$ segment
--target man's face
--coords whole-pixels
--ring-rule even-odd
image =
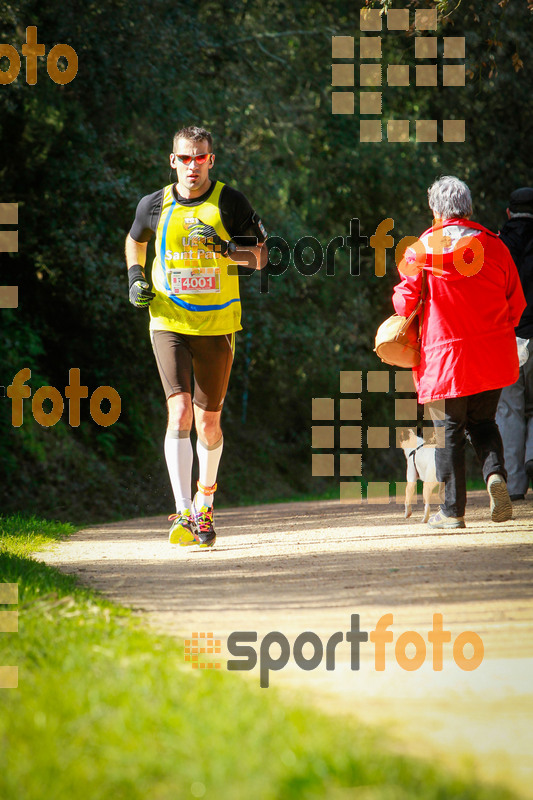
[[[210,183],[209,172],[214,163],[215,157],[212,153],[205,163],[199,164],[193,159],[187,165],[180,161],[177,156],[189,156],[202,155],[209,152],[209,146],[206,139],[196,143],[180,137],[178,144],[170,158],[171,167],[176,168],[180,194],[185,197],[192,197],[199,196],[208,190]]]

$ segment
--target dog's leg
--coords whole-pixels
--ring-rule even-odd
[[[406,485],[405,515],[405,518],[409,518],[412,513],[412,504],[413,498],[416,492],[416,481],[408,481]]]
[[[422,521],[425,523],[429,521],[430,511],[431,496],[435,489],[439,486],[439,482],[428,481],[423,483],[424,516]],[[437,495],[436,494],[438,502],[441,502]]]
[[[429,519],[430,513],[430,499],[431,491],[433,484],[428,482],[423,482],[423,490],[424,512],[422,522],[427,523]]]

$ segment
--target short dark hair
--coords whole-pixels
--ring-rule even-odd
[[[185,139],[194,142],[199,142],[206,139],[208,143],[209,152],[213,152],[213,139],[211,133],[205,129],[197,126],[188,126],[179,130],[174,134],[173,141],[173,147],[174,153],[179,139]]]

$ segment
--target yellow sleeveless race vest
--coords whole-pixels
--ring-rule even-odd
[[[231,239],[222,222],[219,206],[220,194],[224,184],[217,181],[211,194],[203,203],[193,206],[182,205],[176,200],[171,185],[164,187],[161,215],[157,226],[155,248],[156,254],[152,268],[153,291],[157,294],[150,304],[150,329],[174,331],[179,333],[197,335],[222,335],[241,330],[241,308],[237,265],[232,261],[194,242],[194,237],[190,238],[189,228],[199,222],[213,226],[220,237],[225,240]],[[228,268],[235,273],[228,275]]]

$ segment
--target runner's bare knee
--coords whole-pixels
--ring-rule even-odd
[[[170,396],[167,400],[168,416],[168,430],[189,430],[192,428],[193,418],[192,404],[190,395],[187,392]]]
[[[194,408],[196,427],[197,433],[201,441],[208,446],[218,443],[222,435],[222,431],[220,425],[221,411],[206,411],[195,405]]]

